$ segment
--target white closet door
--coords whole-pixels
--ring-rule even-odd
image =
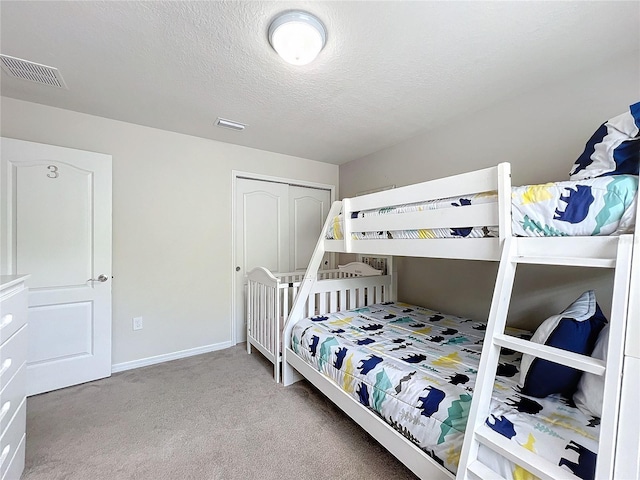
[[[246,274],[257,266],[263,266],[273,272],[285,272],[289,270],[289,186],[286,184],[238,178],[236,185],[236,272],[235,323],[237,343],[246,341],[246,318],[245,314],[246,284]]]
[[[26,284],[29,288],[27,379],[27,393],[31,395],[109,376],[111,371],[111,156],[35,143],[3,138],[1,164],[3,180],[2,189],[2,274],[31,274]]]
[[[330,192],[326,190],[296,186],[289,186],[290,224],[290,267],[292,271],[306,270],[314,250],[331,205]]]
[[[330,207],[331,191],[267,181],[237,178],[235,198],[236,238],[234,239],[236,252],[234,312],[235,318],[234,326],[236,343],[246,342],[246,274],[257,266],[262,266],[275,273],[306,269],[323,226]]]

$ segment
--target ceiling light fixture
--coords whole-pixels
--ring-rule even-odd
[[[306,65],[315,59],[326,43],[327,32],[322,22],[316,17],[309,13],[302,11],[288,11],[280,14],[271,22],[268,32],[269,42],[276,52],[287,62],[294,65]]]

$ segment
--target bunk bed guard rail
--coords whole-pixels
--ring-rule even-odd
[[[509,163],[502,163],[493,167],[352,198],[344,198],[337,209],[333,208],[327,220],[331,221],[342,211],[343,240],[325,240],[325,251],[394,255],[402,255],[408,250],[413,252],[428,249],[426,256],[446,258],[464,258],[499,261],[500,247],[504,239],[511,236],[511,169]],[[355,240],[353,232],[368,232],[446,228],[480,227],[497,226],[500,241],[490,238],[464,239],[470,243],[453,245],[446,239],[431,239],[426,243],[421,240],[406,239],[401,242],[394,242],[387,240]],[[459,208],[427,209],[389,215],[376,215],[357,217],[359,212],[459,196],[497,192],[497,201],[472,205]],[[457,248],[464,249],[467,253],[458,253]]]

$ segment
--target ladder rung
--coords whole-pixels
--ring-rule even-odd
[[[486,446],[511,461],[517,464],[542,480],[557,480],[564,479],[579,480],[579,478],[567,470],[563,469],[496,432],[486,425],[481,425],[475,432],[476,437],[480,443]]]
[[[468,466],[467,470],[474,475],[474,476],[483,480],[507,480],[499,474],[482,463],[480,461],[476,460]]]
[[[527,256],[517,255],[512,257],[512,261],[519,263],[553,265],[576,266],[607,268],[615,268],[615,259],[601,258],[580,258],[576,257],[538,256]]]
[[[582,371],[599,375],[603,375],[605,371],[605,362],[601,360],[596,359],[557,348],[501,334],[494,336],[493,341],[496,345],[544,359],[563,365],[575,368]]]

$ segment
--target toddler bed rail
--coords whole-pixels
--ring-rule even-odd
[[[256,348],[270,361],[274,364],[274,377],[276,382],[280,382],[280,368],[282,347],[281,334],[285,322],[304,276],[304,272],[273,273],[263,267],[256,267],[248,274],[247,295],[247,351],[250,355],[252,347]],[[319,281],[313,294],[306,301],[304,311],[306,316],[320,315],[349,308],[356,308],[378,302],[385,301],[391,298],[391,280],[389,275],[382,275],[381,271],[361,262],[351,262],[336,269],[320,270],[317,276]]]

